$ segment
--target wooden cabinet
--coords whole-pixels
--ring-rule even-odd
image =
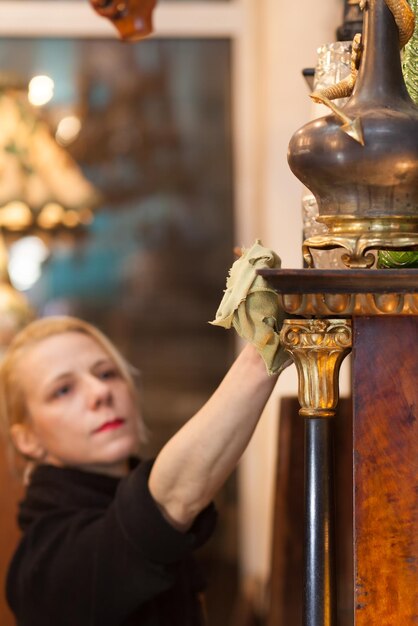
[[[302,615],[303,593],[308,567],[306,556],[302,574],[300,551],[303,541],[301,460],[303,444],[303,428],[295,404],[283,403],[281,420],[275,518],[271,605],[268,626],[388,626],[414,626],[418,620],[418,272],[414,270],[263,270],[263,274],[279,293],[285,310],[306,320],[307,327],[319,320],[342,319],[352,330],[352,430],[346,426],[351,420],[346,404],[340,403],[332,427],[335,454],[334,471],[330,485],[335,484],[336,503],[331,522],[335,519],[335,552],[332,540],[325,550],[328,564],[336,562],[335,579],[328,589],[333,597],[325,599],[335,604],[336,610],[315,618]],[[301,414],[305,416],[305,430],[310,417],[321,417],[302,408]],[[320,493],[305,494],[305,501],[313,503]],[[312,389],[308,392],[321,399],[323,391]],[[307,505],[304,512],[305,527],[311,513]],[[317,324],[317,343],[320,344],[321,324]],[[315,543],[315,534],[309,538]]]
[[[378,318],[355,318],[354,323],[353,350],[354,429],[354,532],[355,594],[355,626],[413,626],[418,623],[418,317],[382,317]]]

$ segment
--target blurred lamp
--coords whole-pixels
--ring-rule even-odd
[[[8,270],[8,254],[2,237],[0,237],[0,360],[15,334],[35,317],[35,315],[26,298],[10,284]]]
[[[31,80],[28,92],[18,89],[0,88],[0,357],[15,333],[35,316],[24,296],[14,286],[25,290],[35,282],[40,272],[40,265],[49,253],[47,247],[36,235],[50,241],[63,234],[79,234],[92,219],[94,208],[101,198],[91,183],[86,180],[78,166],[63,146],[77,136],[81,126],[76,118],[67,119],[57,130],[62,142],[53,137],[47,124],[39,118],[30,102],[40,107],[53,96],[53,81],[45,76],[38,76]],[[15,243],[11,251],[10,264],[4,239]],[[18,250],[19,244],[26,246],[24,250]],[[13,286],[9,277],[9,270],[12,277]]]
[[[99,195],[91,183],[86,180],[76,163],[64,148],[52,135],[46,123],[37,116],[30,105],[26,94],[19,91],[4,90],[0,92],[0,228],[4,234],[24,234],[37,232],[56,234],[60,231],[72,230],[87,224],[93,219],[92,209],[99,203]],[[72,119],[72,125],[74,130],[76,122]]]

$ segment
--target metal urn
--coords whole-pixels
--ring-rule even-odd
[[[350,86],[353,94],[342,109],[332,103],[333,93],[325,94],[322,101],[332,109],[332,114],[309,123],[295,133],[290,141],[288,159],[292,171],[315,196],[319,212],[318,221],[326,225],[328,230],[325,234],[313,236],[303,243],[304,256],[309,266],[314,265],[310,249],[346,248],[343,261],[347,267],[367,268],[373,265],[375,258],[371,250],[392,249],[401,250],[418,249],[418,108],[411,99],[406,88],[402,72],[400,49],[414,30],[414,19],[406,0],[368,0],[364,7],[365,13],[364,36],[353,51],[353,67]]]

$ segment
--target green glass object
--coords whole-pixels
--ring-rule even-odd
[[[418,0],[408,0],[416,16],[415,30],[412,37],[405,47],[402,60],[402,67],[406,85],[409,93],[414,102],[418,105],[418,4]],[[418,251],[393,251],[386,250],[378,252],[378,257],[377,266],[380,268],[392,268],[409,267],[414,268],[418,267]]]
[[[397,251],[381,250],[378,255],[378,268],[388,268],[392,269],[409,267],[412,268],[418,268],[418,252],[412,251]]]

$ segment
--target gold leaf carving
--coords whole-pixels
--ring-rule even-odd
[[[318,294],[287,294],[278,296],[282,307],[287,313],[294,315],[307,316],[311,315],[329,317],[335,315],[348,316],[414,315],[418,315],[418,294],[399,294],[395,293],[379,294]]]
[[[301,406],[300,414],[305,417],[320,417],[324,418],[333,417],[338,400],[338,375],[340,366],[344,358],[349,352],[351,348],[352,333],[350,320],[338,319],[315,319],[311,320],[285,320],[281,333],[280,340],[285,350],[291,354],[297,368],[299,379],[299,401]]]

